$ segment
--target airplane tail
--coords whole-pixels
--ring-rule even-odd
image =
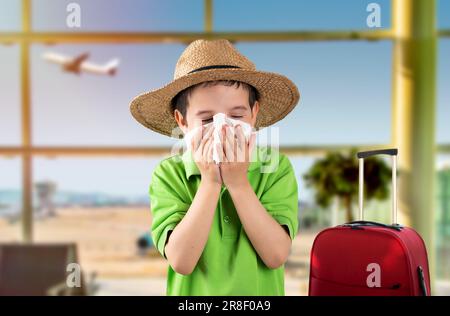
[[[117,70],[117,68],[113,68],[108,70],[108,75],[113,76],[116,74]]]
[[[112,76],[116,74],[119,63],[120,62],[118,58],[117,58],[110,60],[105,66],[105,68],[108,74]]]

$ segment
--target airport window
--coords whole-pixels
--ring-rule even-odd
[[[34,182],[35,208],[34,212],[35,224],[35,241],[40,242],[76,242],[84,271],[89,274],[95,271],[100,277],[111,278],[122,276],[133,277],[141,275],[150,275],[145,271],[151,271],[153,267],[166,268],[166,263],[154,253],[154,261],[140,253],[138,240],[148,233],[151,226],[151,215],[149,208],[148,188],[150,181],[149,176],[158,162],[158,158],[98,158],[78,157],[48,158],[42,157],[34,160]]]
[[[280,71],[294,80],[300,91],[300,103],[286,119],[279,125],[282,145],[319,144],[339,143],[344,144],[384,144],[390,142],[391,108],[391,59],[392,43],[384,41],[372,43],[362,42],[283,43],[262,43],[238,44],[237,46],[255,62],[257,67],[269,71]],[[280,65],[279,60],[289,61]],[[348,118],[351,114],[352,120],[349,125]],[[320,73],[316,72],[320,68]]]
[[[21,131],[20,127],[21,122],[20,115],[20,73],[19,46],[14,44],[15,45],[4,46],[0,46],[0,58],[2,66],[0,73],[0,85],[1,89],[0,98],[0,145],[17,145],[20,143]]]
[[[0,242],[17,242],[21,241],[21,231],[20,220],[22,204],[21,203],[21,160],[17,157],[0,157]]]
[[[21,25],[21,1],[13,0],[2,0],[0,7],[0,31],[9,32],[20,31]]]
[[[203,30],[203,0],[192,0],[188,1],[180,0],[159,1],[137,0],[122,1],[118,0],[79,0],[75,1],[67,0],[60,1],[46,0],[33,0],[33,30],[38,31],[50,31],[83,32],[101,31],[112,32],[119,30],[123,32],[156,31],[163,32],[199,32]]]
[[[436,114],[437,132],[436,137],[438,144],[450,143],[450,128],[449,124],[450,116],[450,92],[448,88],[450,85],[450,80],[448,76],[450,68],[450,62],[447,56],[450,56],[450,40],[446,39],[440,39],[439,44],[437,66],[437,110]]]
[[[33,79],[33,102],[34,118],[33,123],[34,143],[40,145],[109,145],[136,146],[140,145],[155,146],[169,146],[172,141],[135,123],[130,113],[129,104],[134,96],[155,88],[162,83],[172,80],[174,63],[183,49],[181,44],[149,44],[147,45],[58,45],[54,46],[34,45],[31,54]],[[64,71],[63,65],[58,64],[58,58],[72,58],[82,55],[85,51],[89,53],[88,62],[98,68],[104,67],[116,58],[119,62],[118,70],[113,74],[92,73],[88,70],[80,69],[80,73]],[[56,59],[46,58],[46,54],[54,54]],[[89,88],[96,86],[95,91]]]
[[[243,30],[252,31],[275,31],[316,30],[331,30],[368,29],[367,18],[372,11],[368,5],[375,2],[379,6],[380,14],[380,22],[379,29],[387,29],[391,27],[391,7],[390,0],[366,1],[350,0],[352,1],[344,1],[322,0],[316,1],[314,6],[307,0],[299,0],[295,1],[285,0],[264,0],[257,3],[250,1],[228,0],[216,0],[214,3],[214,31],[239,31]],[[257,6],[264,6],[267,10],[257,10]]]

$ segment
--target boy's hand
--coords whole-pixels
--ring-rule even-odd
[[[245,137],[241,126],[232,127],[225,125],[221,132],[222,142],[223,146],[218,148],[218,152],[222,162],[220,165],[220,169],[223,182],[228,188],[233,187],[237,187],[243,185],[248,184],[247,172],[250,164],[250,159],[255,143],[255,134],[252,133],[248,142]]]
[[[221,185],[222,183],[219,167],[213,160],[213,126],[212,124],[206,127],[203,126],[193,135],[191,143],[191,147],[193,155],[193,158],[197,165],[200,171],[202,181],[205,181]]]

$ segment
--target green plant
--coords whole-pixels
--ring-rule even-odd
[[[344,205],[346,212],[346,221],[354,221],[352,204],[358,199],[358,160],[356,157],[356,150],[352,150],[348,153],[334,152],[327,154],[325,158],[316,161],[304,176],[305,181],[307,186],[315,189],[315,199],[317,204],[323,207],[329,207],[333,198],[337,197],[340,205]],[[365,179],[364,184],[364,195],[366,200],[375,199],[381,200],[387,198],[389,194],[389,184],[391,180],[391,170],[382,159],[376,157],[365,159],[364,168]]]

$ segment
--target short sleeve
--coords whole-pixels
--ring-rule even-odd
[[[284,225],[288,227],[290,237],[292,241],[297,234],[298,228],[298,186],[294,170],[288,158],[284,155],[280,154],[279,164],[275,171],[270,175],[270,179],[267,183],[267,187],[262,194],[260,199],[261,203],[269,213],[280,225]]]
[[[151,182],[149,187],[150,205],[152,216],[152,221],[151,230],[154,243],[161,255],[166,258],[165,251],[165,247],[167,240],[168,234],[183,218],[190,206],[182,197],[179,192],[180,181],[172,171],[167,169],[171,167],[164,167],[162,162],[154,171],[151,178]]]

